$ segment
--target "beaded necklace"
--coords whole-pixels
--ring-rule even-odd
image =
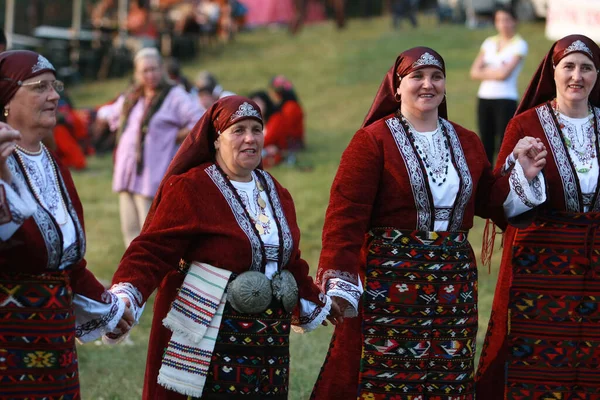
[[[67,209],[64,199],[61,193],[60,184],[58,177],[58,173],[55,165],[52,161],[48,150],[42,143],[39,152],[32,152],[25,149],[18,145],[15,146],[18,151],[14,152],[22,165],[25,166],[25,162],[21,153],[30,156],[40,156],[44,151],[51,163],[54,182],[64,213],[64,220],[60,221],[57,219],[56,215],[53,215],[57,223],[62,226],[68,222],[69,215]],[[34,183],[32,178],[26,168],[23,168],[26,180],[31,188],[34,196],[41,206],[42,206],[46,203],[42,201],[40,190]],[[49,212],[48,207],[43,207]]]
[[[398,113],[406,131],[416,150],[424,164],[426,171],[435,185],[442,186],[447,180],[450,161],[450,157],[449,142],[447,136],[444,131],[443,127],[438,118],[437,127],[432,136],[432,146],[424,135],[420,134],[402,114]]]
[[[567,129],[563,120],[560,115],[560,111],[556,99],[551,102],[551,107],[554,113],[559,130],[567,148],[571,149],[579,163],[585,166],[578,168],[574,166],[577,172],[584,174],[589,172],[593,167],[596,156],[594,141],[594,137],[596,133],[595,121],[593,122],[594,126],[592,130],[587,133],[584,131],[582,139],[580,142],[575,126],[571,129]],[[590,104],[588,102],[588,116],[594,114]]]

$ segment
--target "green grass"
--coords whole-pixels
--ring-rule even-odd
[[[491,29],[470,31],[460,26],[446,25],[438,26],[432,16],[422,16],[419,29],[393,31],[387,18],[350,21],[347,31],[337,32],[331,23],[307,27],[298,37],[291,37],[284,31],[267,29],[241,35],[224,50],[213,50],[184,66],[184,72],[192,79],[199,70],[206,69],[215,73],[226,89],[242,94],[265,87],[272,75],[283,73],[294,82],[306,112],[308,151],[301,155],[300,163],[313,165],[313,170],[303,172],[284,166],[271,170],[279,181],[290,190],[295,200],[302,237],[301,248],[314,273],[318,260],[322,227],[331,183],[343,150],[365,116],[383,76],[402,50],[418,45],[427,45],[439,51],[445,59],[447,67],[447,87],[450,119],[475,131],[475,100],[478,84],[469,79],[468,70],[484,38],[493,33]],[[132,332],[133,344],[113,347],[90,344],[79,347],[82,394],[84,399],[135,399],[141,396],[152,308],[149,304],[139,326]],[[85,208],[88,243],[87,257],[90,269],[100,278],[109,281],[124,251],[119,226],[117,196],[111,192],[112,161],[109,157],[91,158],[88,171],[75,174],[76,183]],[[322,328],[308,335],[292,334],[291,400],[307,399],[326,353],[331,333],[331,328]],[[107,102],[126,87],[127,78],[82,85],[73,89],[72,94],[78,106],[93,106]],[[543,36],[543,24],[522,25],[520,31],[529,44],[530,52],[520,79],[521,93],[550,44]],[[480,317],[479,345],[485,333],[497,275],[498,255],[497,250],[491,274],[482,268],[479,283]],[[482,221],[478,220],[470,236],[473,246],[478,254],[481,245]]]

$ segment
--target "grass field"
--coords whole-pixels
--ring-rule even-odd
[[[241,35],[224,50],[213,50],[184,66],[184,72],[192,79],[199,70],[206,69],[215,73],[226,89],[242,94],[264,87],[274,74],[283,73],[294,82],[307,116],[308,151],[301,155],[300,163],[313,166],[309,172],[283,166],[271,171],[293,195],[303,236],[301,246],[304,256],[315,270],[320,250],[320,239],[329,190],[341,153],[365,116],[383,76],[402,50],[418,45],[427,45],[439,51],[445,59],[447,67],[447,87],[450,118],[475,131],[475,99],[478,84],[469,79],[468,70],[484,38],[492,33],[492,29],[471,31],[459,26],[437,26],[433,17],[421,16],[419,29],[392,31],[389,19],[352,20],[345,31],[339,32],[330,24],[307,27],[298,37],[290,37],[285,31],[268,29]],[[140,324],[132,333],[133,344],[113,347],[90,344],[78,347],[83,399],[138,399],[141,395],[152,308],[150,303]],[[103,280],[110,280],[124,251],[119,226],[117,196],[111,192],[112,161],[109,157],[91,158],[87,172],[75,173],[76,183],[85,208],[88,243],[87,257],[89,268]],[[331,333],[330,328],[322,328],[308,336],[292,334],[291,400],[307,399],[326,353]],[[93,106],[108,101],[125,88],[127,79],[120,79],[82,85],[73,89],[72,94],[78,106]],[[550,44],[543,36],[543,24],[522,25],[520,31],[529,44],[530,52],[520,79],[521,93]],[[483,268],[480,273],[480,343],[485,333],[497,275],[498,251],[490,274]],[[470,236],[474,248],[479,251],[482,233],[482,221],[478,220]]]

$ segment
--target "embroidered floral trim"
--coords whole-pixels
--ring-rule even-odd
[[[593,59],[594,57],[592,52],[586,44],[580,40],[576,40],[569,46],[565,49],[563,55],[565,56],[573,52],[583,52],[590,56],[589,57]]]
[[[230,118],[231,121],[233,121],[240,118],[249,117],[253,117],[257,118],[262,121],[261,115],[260,114],[252,105],[247,102],[244,102],[238,109]]]
[[[423,174],[423,172],[416,154],[400,121],[397,117],[392,117],[385,121],[393,136],[407,169],[412,190],[415,201],[417,216],[417,224],[416,229],[422,231],[431,231],[431,218],[433,211],[428,197],[426,178]]]
[[[118,321],[116,316],[121,316],[125,308],[124,304],[116,295],[111,293],[111,297],[112,299],[110,308],[108,312],[104,314],[102,314],[97,318],[92,319],[83,324],[76,326],[75,331],[76,337],[83,341],[93,340],[105,333],[114,329]]]
[[[110,292],[120,297],[127,297],[132,307],[138,308],[142,307],[143,303],[143,297],[140,291],[136,287],[131,284],[126,282],[115,284],[110,288]]]
[[[529,183],[525,177],[523,170],[520,164],[516,163],[509,177],[509,183],[512,189],[524,205],[529,208],[534,208],[540,204],[546,199],[542,187],[541,180],[537,176]]]
[[[351,307],[345,310],[344,316],[349,318],[358,316],[358,305],[363,292],[360,287],[340,279],[330,279],[327,284],[326,293],[329,297],[339,297],[344,299],[350,303]]]
[[[448,230],[451,231],[457,231],[461,229],[464,215],[467,205],[472,195],[473,189],[473,183],[471,174],[458,136],[453,126],[449,121],[442,119],[442,120],[450,141],[450,145],[453,151],[454,159],[457,171],[461,178],[460,188],[455,203],[454,212],[452,216],[452,220],[449,225]]]
[[[445,207],[443,208],[435,208],[434,213],[435,217],[434,217],[436,221],[447,221],[449,220],[451,215],[452,209],[451,207]]]
[[[322,291],[326,291],[326,286],[330,279],[338,279],[357,285],[359,284],[358,278],[357,274],[346,271],[329,269],[324,271],[320,277],[317,277],[316,284],[320,287]]]
[[[326,304],[322,307],[317,306],[308,312],[306,312],[304,303],[309,301],[302,299],[300,300],[301,308],[300,315],[297,321],[293,321],[292,329],[297,333],[307,333],[312,331],[321,325],[323,321],[325,321],[331,310],[332,301],[330,297],[324,296],[327,298],[323,299]],[[316,306],[311,302],[309,302],[312,306]]]
[[[536,107],[536,112],[554,157],[557,169],[562,181],[565,205],[566,211],[575,212],[581,212],[580,208],[579,193],[573,169],[570,164],[569,158],[557,127],[553,118],[553,112],[549,103]]]
[[[46,269],[55,270],[59,268],[62,251],[62,242],[58,231],[58,227],[54,224],[49,214],[36,202],[36,209],[32,216],[45,242],[47,255],[47,262]],[[14,180],[19,180],[20,186],[29,189],[15,156],[7,158],[8,165]]]
[[[592,202],[595,195],[595,193],[582,193],[583,205],[589,207],[592,205]]]
[[[32,73],[35,73],[45,69],[49,69],[53,71],[55,71],[55,70],[54,66],[50,63],[48,59],[41,55],[38,55],[38,59],[36,64],[32,67]]]
[[[222,174],[218,170],[216,165],[213,164],[205,169],[205,171],[215,184],[222,194],[229,205],[239,226],[246,235],[251,245],[252,251],[252,263],[249,270],[261,271],[262,267],[262,254],[261,241],[257,234],[253,228],[253,225],[246,213],[241,203],[236,199],[235,195],[225,181]]]
[[[279,222],[281,230],[281,234],[283,242],[283,254],[282,265],[287,265],[290,260],[293,247],[293,237],[282,206],[272,177],[266,172],[261,170],[257,170],[257,173],[261,175],[267,183],[269,195],[272,203],[272,207],[276,217]]]
[[[443,66],[441,62],[434,56],[428,52],[425,52],[419,59],[412,64],[413,69],[414,68],[424,66],[434,66],[443,69]]]
[[[596,107],[593,107],[593,111],[595,119],[594,124],[596,127],[596,129],[599,129],[598,124],[600,120],[600,108]],[[600,211],[600,195],[598,195],[597,197],[596,195],[596,200],[592,207],[591,206],[590,211],[596,212]],[[597,193],[600,189],[600,188],[596,188]],[[596,140],[598,140],[597,137]]]

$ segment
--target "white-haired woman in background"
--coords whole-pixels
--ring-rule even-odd
[[[161,57],[156,48],[146,48],[139,51],[134,57],[134,83],[112,104],[99,108],[98,118],[108,121],[111,128],[117,131],[113,181],[113,190],[119,194],[120,217],[124,242],[126,247],[139,233],[162,178],[179,145],[202,115],[202,111],[183,89],[167,81]]]

